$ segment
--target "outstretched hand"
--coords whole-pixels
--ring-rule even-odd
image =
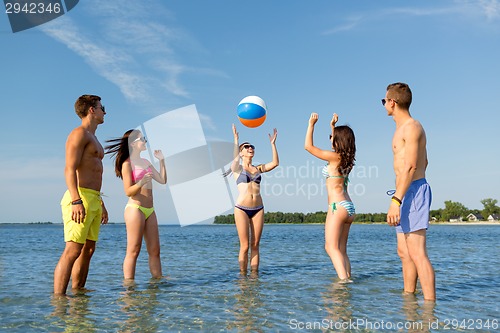
[[[314,124],[318,121],[319,117],[318,113],[311,113],[309,121],[309,125],[316,125]]]
[[[332,128],[336,126],[335,125],[338,121],[338,115],[335,113],[334,113],[330,124]]]
[[[159,161],[160,159],[160,161],[164,159],[164,156],[161,150],[154,150],[154,155]]]
[[[275,143],[277,136],[277,130],[278,129],[274,128],[272,136],[270,133],[269,136],[269,137],[271,144],[275,144]]]
[[[238,141],[239,137],[239,135],[236,129],[236,127],[233,123],[232,125],[233,135],[236,142]]]

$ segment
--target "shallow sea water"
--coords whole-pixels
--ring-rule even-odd
[[[499,331],[500,295],[500,226],[463,226],[431,225],[428,234],[428,252],[436,273],[437,303],[423,302],[422,294],[407,296],[402,294],[401,264],[397,256],[394,230],[385,225],[352,225],[349,247],[354,283],[339,285],[333,267],[324,250],[324,230],[322,225],[265,225],[261,243],[261,266],[258,276],[243,276],[239,274],[237,258],[238,240],[234,225],[190,226],[160,226],[162,260],[165,279],[151,281],[144,246],[138,261],[135,284],[123,284],[122,265],[126,244],[125,225],[111,224],[102,227],[86,286],[88,290],[77,294],[70,292],[64,298],[52,295],[53,271],[64,246],[61,224],[0,224],[0,332],[282,332],[371,332],[388,331],[409,332],[436,331],[489,332]]]

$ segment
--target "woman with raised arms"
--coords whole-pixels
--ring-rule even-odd
[[[350,282],[351,272],[351,267],[349,258],[347,254],[347,244],[350,227],[355,217],[355,208],[348,192],[348,177],[354,165],[356,149],[354,131],[348,126],[342,126],[334,127],[338,120],[338,115],[334,114],[330,123],[331,130],[330,141],[332,150],[323,150],[315,146],[313,142],[313,137],[314,127],[319,118],[318,113],[312,113],[310,117],[307,131],[305,139],[305,149],[314,156],[327,162],[323,169],[323,175],[326,179],[326,185],[328,196],[328,205],[327,215],[325,223],[325,248],[341,281],[346,282]]]
[[[255,150],[255,146],[247,142],[239,144],[239,136],[235,126],[233,123],[234,148],[235,146],[234,158],[229,171],[225,173],[225,177],[232,172],[235,179],[239,193],[235,206],[234,213],[234,217],[240,243],[239,259],[240,272],[245,275],[248,269],[249,253],[250,249],[250,262],[251,272],[258,273],[259,263],[259,246],[264,224],[264,207],[262,197],[260,192],[261,174],[272,170],[279,165],[279,160],[276,146],[277,130],[274,129],[273,135],[269,134],[273,158],[271,162],[265,164],[253,165],[252,161],[254,157]]]

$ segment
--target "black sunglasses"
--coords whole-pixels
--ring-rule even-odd
[[[255,146],[254,145],[246,144],[244,145],[243,146],[244,149],[250,149],[248,148],[255,149]]]
[[[387,101],[384,97],[384,99],[381,99],[382,105],[385,106],[386,102],[390,100],[395,101],[393,102],[398,103],[396,100],[392,99],[387,99]]]

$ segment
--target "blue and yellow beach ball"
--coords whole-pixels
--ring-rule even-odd
[[[238,106],[237,110],[238,118],[243,125],[247,127],[254,128],[259,126],[263,124],[266,118],[266,114],[267,110],[265,102],[260,97],[256,96],[247,96],[241,100]]]

